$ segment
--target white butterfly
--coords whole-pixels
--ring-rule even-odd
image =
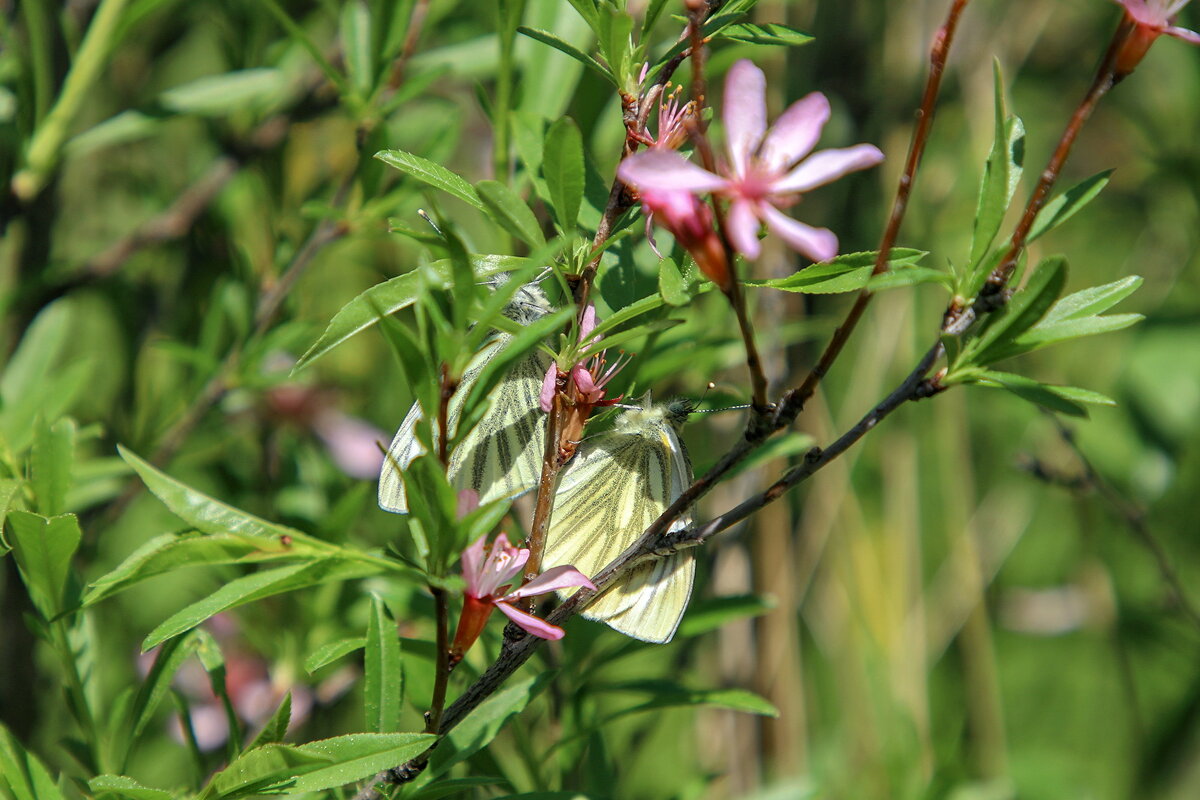
[[[641,536],[643,532],[690,484],[693,478],[690,462],[678,431],[691,409],[685,401],[650,407],[648,394],[645,409],[626,412],[619,417],[613,430],[585,440],[563,472],[556,496],[543,559],[543,570],[568,563],[591,577]],[[695,572],[694,553],[691,548],[640,566],[583,611],[583,617],[604,622],[621,633],[647,642],[664,643],[672,639],[690,598]],[[692,518],[685,514],[672,524],[672,531],[688,526]]]
[[[515,364],[494,388],[489,397],[491,407],[451,453],[448,475],[455,490],[474,489],[482,504],[504,497],[515,497],[534,487],[540,478],[545,432],[544,416],[539,407],[539,393],[551,358],[535,349]],[[397,513],[408,513],[408,505],[401,472],[426,450],[415,434],[416,425],[423,415],[419,404],[414,404],[400,426],[389,448],[381,470],[378,494],[379,505],[385,510]],[[462,403],[483,369],[513,338],[507,334],[498,332],[485,345],[468,366],[448,407],[448,429],[453,435],[461,415]],[[505,315],[520,324],[528,324],[552,311],[544,294],[532,283],[519,288],[505,309]]]

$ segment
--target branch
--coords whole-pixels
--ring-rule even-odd
[[[886,271],[890,252],[896,242],[917,172],[930,132],[942,77],[959,18],[969,0],[954,0],[945,20],[935,35],[930,53],[930,69],[918,114],[918,122],[913,132],[904,169],[901,175],[887,224],[881,238],[875,263],[871,275],[876,276]],[[837,328],[815,366],[806,377],[799,388],[787,398],[787,413],[794,418],[812,396],[849,339],[873,296],[869,288],[863,288],[842,324]]]

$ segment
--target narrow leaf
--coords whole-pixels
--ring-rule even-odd
[[[495,180],[484,180],[476,184],[476,189],[486,211],[492,219],[509,233],[532,247],[544,245],[546,241],[536,217],[522,198],[506,185]]]
[[[381,314],[388,315],[412,305],[420,294],[420,276],[414,271],[390,279],[363,292],[338,311],[320,337],[299,360],[292,372],[297,372],[354,335],[377,324]],[[472,263],[478,278],[482,279],[501,272],[516,270],[528,264],[527,260],[519,257],[498,255],[471,255]],[[430,269],[444,278],[443,287],[449,285],[449,259],[431,263]]]
[[[270,743],[281,742],[287,733],[291,718],[292,698],[291,691],[287,691],[282,699],[279,706],[254,739],[246,749],[250,750]]]
[[[372,24],[371,14],[365,3],[360,0],[353,0],[343,6],[340,22],[340,34],[342,46],[351,83],[360,97],[364,97],[372,91],[374,79],[373,69]]]
[[[995,359],[993,354],[1004,352],[1000,349],[1026,331],[1042,318],[1058,298],[1067,278],[1067,267],[1065,259],[1059,255],[1044,259],[1037,266],[1025,287],[1014,295],[1005,308],[989,317],[989,324],[964,352],[963,357],[971,363],[985,365]]]
[[[207,597],[188,606],[170,617],[149,633],[141,645],[144,652],[172,637],[187,631],[219,613],[263,598],[332,581],[349,580],[380,573],[381,569],[370,564],[330,558],[324,558],[266,570],[232,580]]]
[[[403,679],[400,644],[395,625],[387,614],[383,602],[376,596],[372,596],[364,654],[364,709],[367,731],[377,733],[395,733],[399,727],[403,698]]]
[[[94,795],[113,794],[129,800],[172,800],[173,796],[169,791],[148,787],[129,777],[105,774],[94,777],[88,781],[88,787]]]
[[[548,45],[562,52],[581,63],[614,87],[619,87],[618,82],[611,72],[590,55],[584,53],[574,46],[552,33],[532,27],[521,26],[517,28],[517,32],[530,38]]]
[[[293,787],[294,792],[316,792],[348,784],[368,777],[381,770],[401,764],[421,754],[439,738],[433,735],[413,733],[395,733],[383,734],[361,733],[346,735],[298,746],[296,750],[307,755],[327,757],[333,764],[312,769],[297,777]]]
[[[474,188],[466,180],[437,163],[411,153],[394,149],[377,152],[374,157],[426,184],[446,192],[471,205],[482,212],[486,210]]]
[[[574,235],[577,228],[577,222],[585,185],[584,154],[582,139],[578,126],[571,117],[562,117],[552,124],[546,133],[542,158],[542,170],[559,230],[566,236]]]
[[[311,675],[320,669],[349,654],[365,647],[366,639],[362,637],[351,637],[328,643],[320,647],[308,656],[304,662],[304,669]]]
[[[1046,233],[1060,226],[1089,203],[1106,187],[1113,170],[1109,169],[1101,172],[1083,181],[1054,198],[1043,207],[1034,220],[1027,238],[1027,242],[1032,242]]]
[[[773,598],[757,595],[736,595],[708,599],[692,604],[681,623],[678,632],[680,636],[687,637],[699,635],[714,630],[731,621],[764,615],[777,606]]]
[[[673,306],[681,306],[690,302],[687,283],[675,262],[670,258],[665,258],[660,261],[659,268],[659,292],[664,302]]]
[[[31,484],[34,491],[38,511],[47,517],[64,513],[66,497],[70,488],[76,437],[76,425],[72,419],[62,418],[51,424],[43,418],[36,427],[31,455]]]
[[[789,276],[778,279],[744,281],[745,285],[756,287],[766,287],[796,292],[820,294],[856,291],[866,286],[874,267],[877,252],[859,252],[840,255],[828,261],[812,265]],[[906,248],[892,248],[886,269],[891,271],[916,264],[926,255],[925,251]]]
[[[813,41],[814,37],[786,25],[775,23],[758,24],[742,22],[729,25],[720,32],[720,38],[752,44],[783,46],[797,46],[806,44]]]
[[[487,745],[499,732],[507,722],[522,711],[530,700],[542,689],[550,677],[548,672],[541,676],[521,681],[498,691],[486,700],[469,716],[446,736],[432,755],[428,769],[431,778],[445,773],[454,765],[464,760]]]
[[[10,543],[22,578],[34,603],[45,619],[53,619],[62,609],[63,592],[71,560],[81,540],[81,533],[76,516],[67,514],[50,518],[24,511],[11,511],[7,517],[11,535]]]

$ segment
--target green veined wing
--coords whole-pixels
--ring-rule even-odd
[[[556,496],[542,568],[570,564],[591,577],[632,543],[683,491],[692,479],[690,464],[677,430],[688,410],[684,407],[666,405],[622,414],[614,430],[584,441],[572,462],[564,470]],[[640,566],[609,590],[582,613],[587,618],[605,622],[619,632],[644,641],[662,643],[671,640],[690,599],[695,570],[694,554],[690,549]],[[674,522],[673,529],[691,524],[687,515]]]
[[[534,350],[515,364],[493,389],[489,396],[490,408],[480,421],[462,440],[451,455],[448,474],[456,490],[472,489],[479,493],[481,503],[522,494],[536,485],[540,477],[544,438],[544,416],[539,409],[539,392],[551,358]],[[381,470],[378,497],[380,508],[397,513],[409,512],[402,477],[403,470],[426,450],[415,435],[416,424],[423,416],[420,406],[414,403],[399,428],[389,448]],[[511,336],[499,333],[489,340],[468,366],[449,405],[447,421],[448,429],[454,432],[460,419],[462,402],[484,368],[511,340]],[[549,306],[541,292],[531,285],[520,288],[504,313],[518,322],[528,322],[547,313]]]

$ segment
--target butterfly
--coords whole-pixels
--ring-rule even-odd
[[[505,497],[515,497],[534,487],[540,478],[545,434],[544,416],[539,407],[539,393],[551,358],[535,349],[515,364],[492,390],[489,410],[451,453],[447,474],[455,490],[474,489],[481,504]],[[402,476],[403,470],[426,451],[416,435],[416,426],[424,414],[419,404],[414,404],[405,417],[388,449],[380,474],[378,501],[381,508],[396,513],[408,513],[408,506]],[[468,365],[448,406],[447,429],[453,433],[461,416],[462,403],[483,369],[511,340],[511,335],[497,332]],[[519,324],[528,324],[551,312],[552,308],[540,288],[531,283],[518,288],[503,313]]]
[[[572,461],[564,468],[555,499],[543,560],[543,570],[569,563],[591,577],[639,538],[647,527],[692,483],[692,468],[678,431],[693,408],[686,400],[651,407],[648,394],[643,408],[620,415],[613,430],[584,440]],[[625,635],[648,642],[665,643],[672,639],[690,599],[696,564],[690,548],[639,566],[582,612],[583,617],[603,622]],[[692,524],[691,516],[684,514],[671,525],[671,532]]]

